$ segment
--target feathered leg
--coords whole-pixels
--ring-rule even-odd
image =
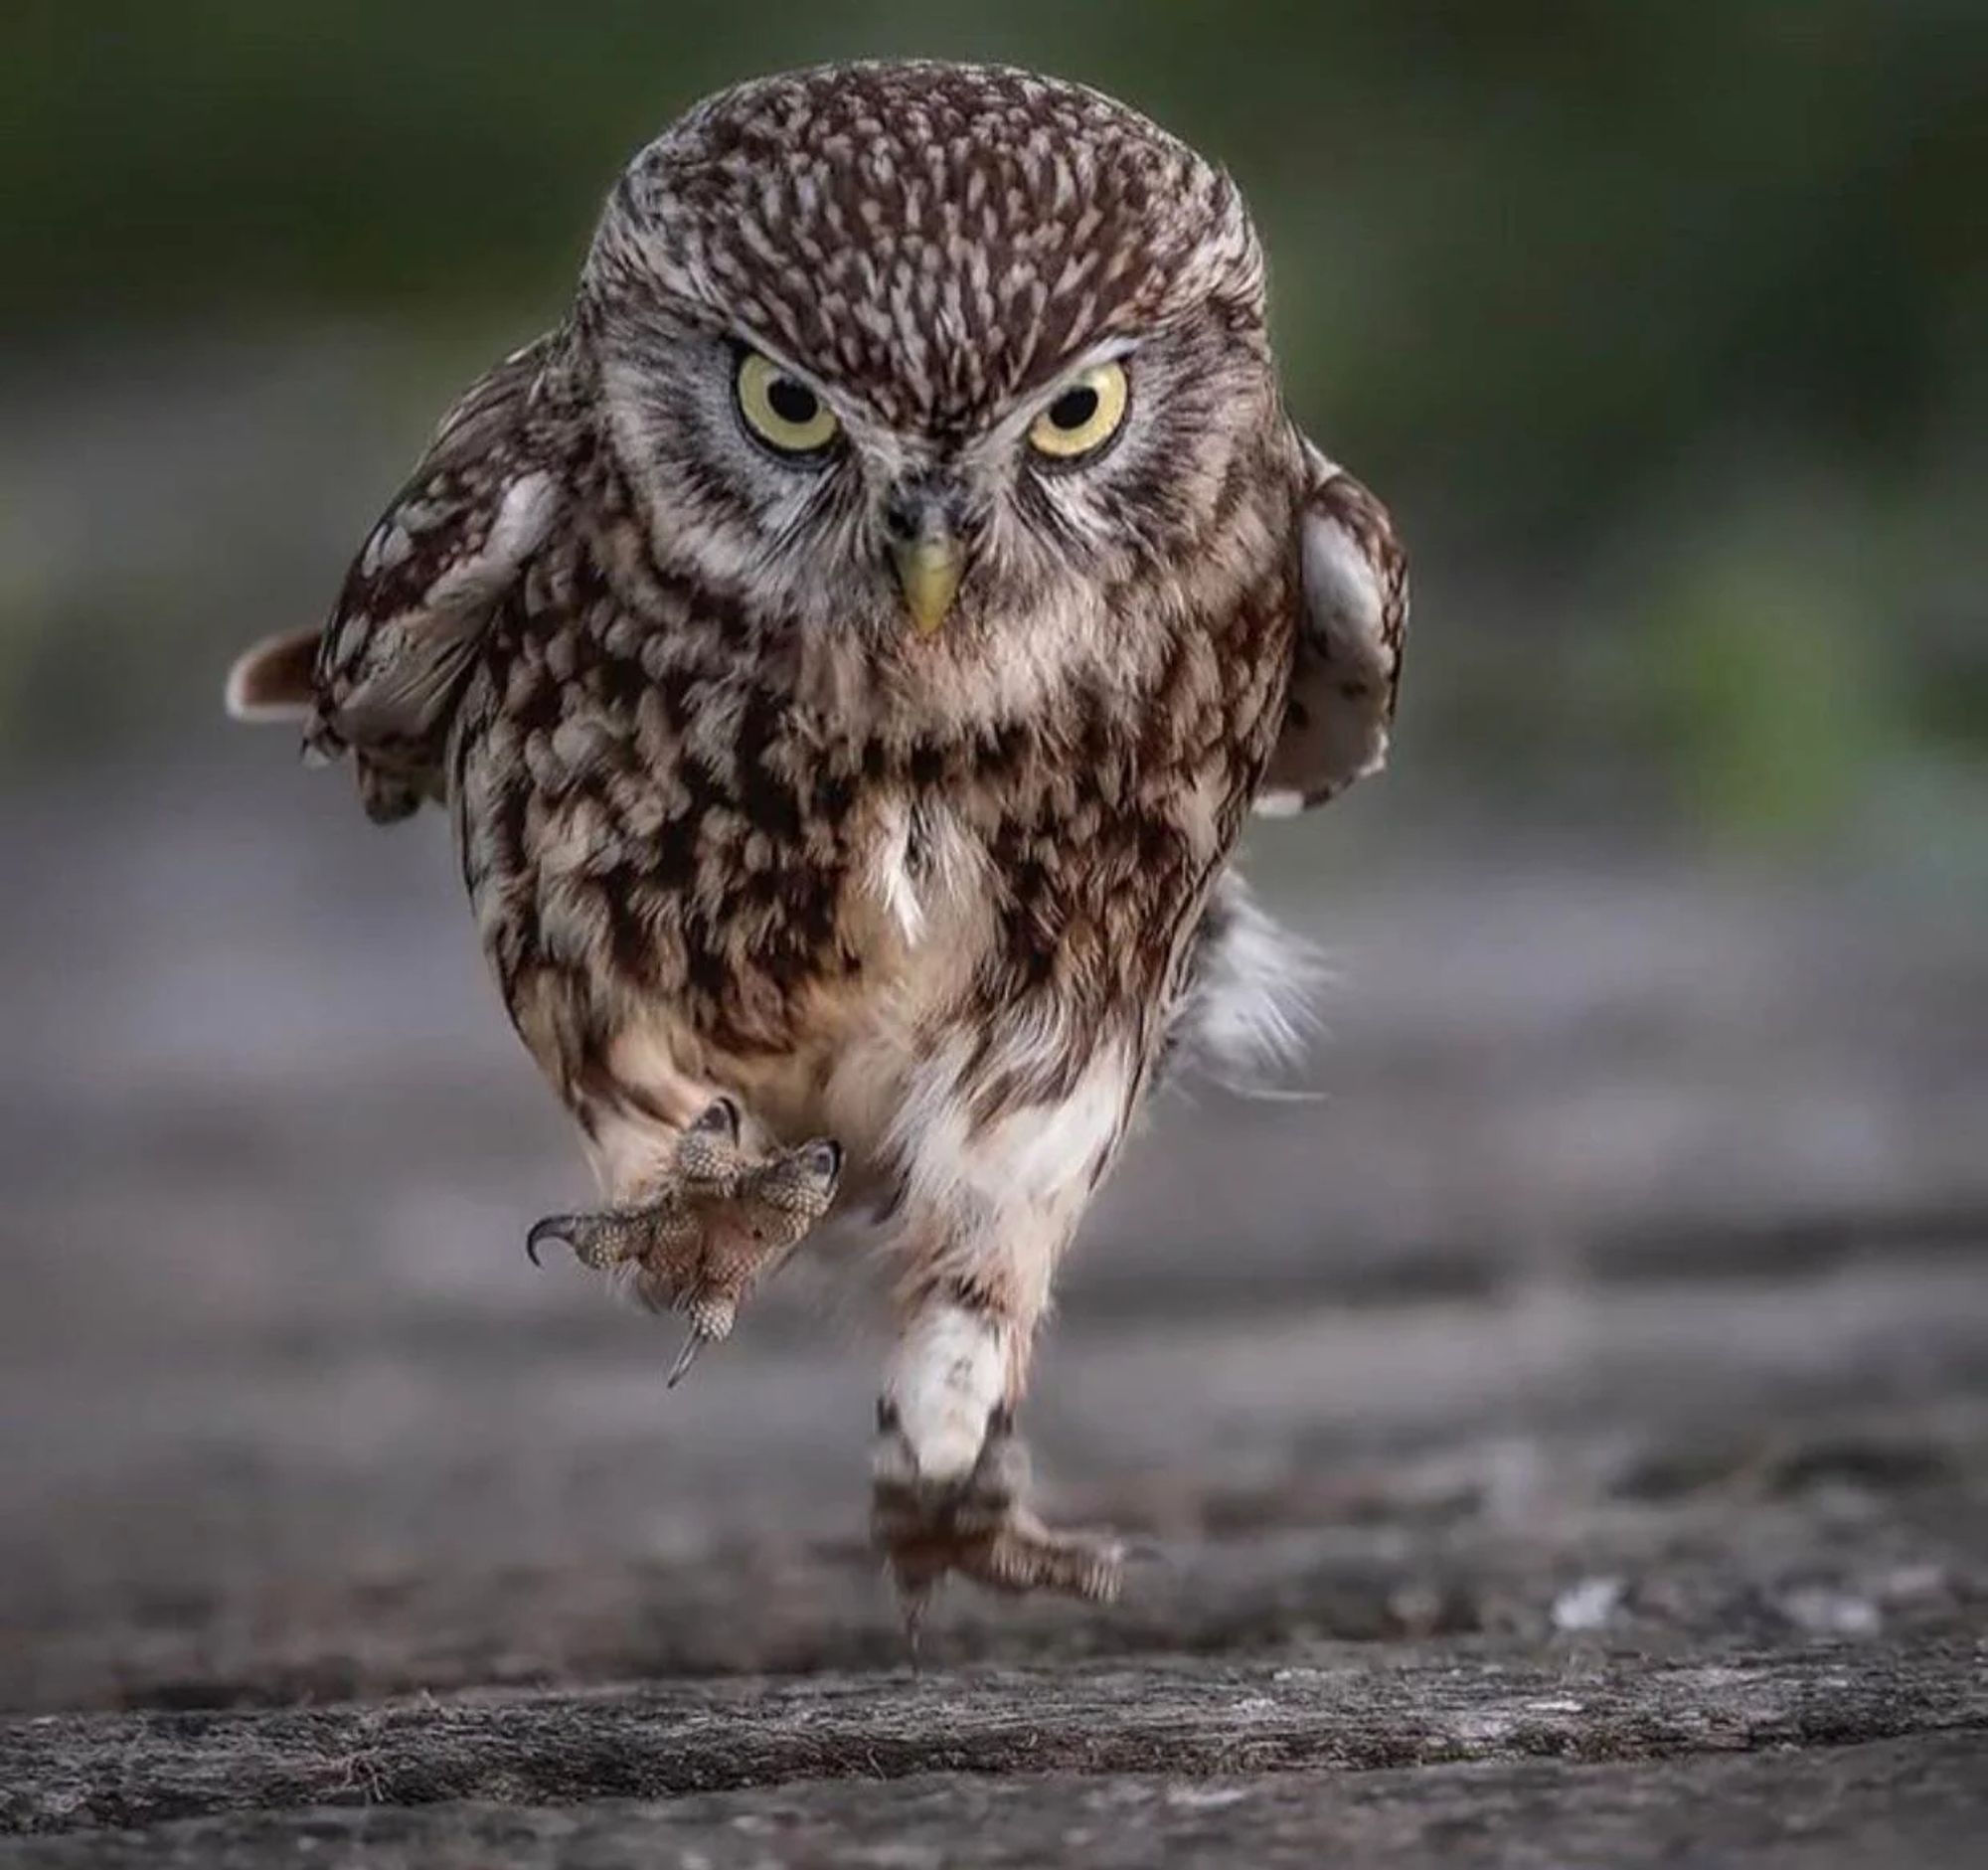
[[[1051,1530],[1030,1508],[1028,1455],[1014,1429],[1038,1324],[1047,1308],[1053,1272],[1122,1131],[1130,1079],[1118,1058],[1094,1062],[1066,1099],[1018,1107],[986,1123],[966,1121],[957,1085],[928,1084],[907,1103],[923,1126],[899,1138],[906,1172],[898,1334],[879,1407],[879,1435],[873,1469],[873,1535],[905,1602],[911,1626],[948,1571],[1005,1592],[1050,1591],[1102,1602],[1115,1596],[1121,1580],[1123,1549],[1109,1536]]]
[[[879,1413],[879,1436],[873,1462],[872,1533],[889,1567],[913,1634],[929,1598],[949,1571],[991,1588],[1016,1594],[1043,1590],[1096,1602],[1110,1602],[1122,1582],[1123,1548],[1110,1535],[1053,1530],[1032,1510],[1028,1451],[1015,1432],[1015,1383],[983,1383],[982,1366],[996,1362],[1002,1327],[957,1307],[935,1303],[906,1330]]]

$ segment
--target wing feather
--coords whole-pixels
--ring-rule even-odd
[[[366,807],[379,820],[399,818],[440,793],[448,726],[485,632],[557,521],[564,503],[568,449],[551,380],[559,342],[548,336],[512,355],[476,382],[448,412],[414,472],[377,523],[348,572],[328,621],[315,638],[303,735],[308,755],[323,759],[352,754]],[[271,639],[247,653],[230,673],[230,711],[272,717],[297,694],[306,641],[293,636]]]
[[[1311,479],[1300,513],[1299,554],[1303,602],[1284,722],[1256,801],[1257,812],[1279,816],[1319,805],[1384,765],[1396,711],[1408,611],[1408,559],[1385,506],[1357,479],[1340,468],[1307,440],[1303,444]]]

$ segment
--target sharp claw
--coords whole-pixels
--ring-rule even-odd
[[[526,1251],[528,1258],[535,1267],[542,1266],[539,1251],[542,1242],[548,1240],[556,1241],[578,1251],[570,1233],[578,1217],[561,1215],[543,1218],[529,1230],[526,1240]]]
[[[839,1178],[844,1159],[844,1148],[837,1140],[824,1138],[815,1140],[802,1146],[802,1158],[807,1167],[831,1187]]]
[[[914,1676],[922,1673],[922,1659],[921,1638],[924,1618],[933,1595],[931,1587],[901,1594],[901,1615],[910,1665]]]
[[[692,1131],[721,1136],[737,1145],[741,1139],[743,1117],[738,1103],[728,1096],[719,1095],[691,1124]]]
[[[602,1239],[612,1242],[613,1237],[609,1224],[611,1217],[600,1214],[578,1213],[546,1217],[532,1227],[527,1236],[526,1253],[535,1266],[542,1265],[539,1250],[546,1241],[553,1241],[570,1248],[581,1265],[595,1271],[603,1271],[621,1256],[610,1250],[602,1257]]]
[[[704,1347],[710,1340],[702,1328],[693,1324],[667,1377],[666,1388],[673,1390],[688,1373]]]

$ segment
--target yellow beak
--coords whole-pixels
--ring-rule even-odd
[[[964,554],[958,541],[947,532],[924,536],[891,547],[894,564],[915,631],[925,637],[936,631],[948,613],[958,589],[964,568]]]

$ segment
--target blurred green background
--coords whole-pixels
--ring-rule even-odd
[[[760,70],[858,54],[934,54],[1023,62],[1086,81],[1140,104],[1238,173],[1266,228],[1290,397],[1311,430],[1392,502],[1415,553],[1418,613],[1395,781],[1404,808],[1625,826],[1754,854],[1817,853],[1988,876],[1988,6],[1925,0],[1725,0],[1720,4],[1208,5],[677,0],[353,0],[310,10],[251,0],[83,5],[14,0],[1,18],[0,721],[9,786],[197,751],[217,733],[217,675],[233,644],[320,611],[350,551],[453,390],[485,360],[557,318],[598,201],[625,156],[702,91]]]

